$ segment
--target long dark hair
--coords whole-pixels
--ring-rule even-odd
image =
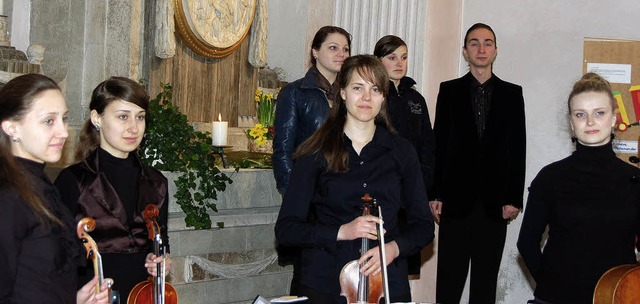
[[[120,100],[130,102],[149,112],[149,102],[150,98],[143,87],[135,81],[125,77],[116,77],[114,76],[100,83],[93,91],[89,107],[90,111],[95,109],[99,116],[103,114],[106,107],[113,101]],[[100,137],[98,131],[89,118],[84,124],[80,136],[78,145],[75,156],[75,161],[79,162],[83,160],[100,145]]]
[[[324,26],[317,31],[312,41],[310,53],[310,60],[309,62],[312,67],[316,67],[316,60],[313,54],[313,50],[319,50],[321,46],[325,41],[329,35],[329,34],[336,33],[342,34],[346,38],[348,43],[349,49],[351,49],[351,35],[347,31],[342,28],[335,26]]]
[[[298,158],[304,155],[321,152],[327,163],[327,172],[348,172],[348,151],[343,137],[347,114],[346,104],[339,91],[334,98],[335,104],[331,109],[328,117],[324,124],[308,139],[299,146],[294,155],[294,158]],[[384,66],[377,57],[370,55],[359,55],[350,57],[344,61],[336,80],[341,90],[345,89],[352,77],[355,73],[359,74],[363,79],[376,85],[380,90],[383,96],[387,96],[389,85],[388,75]],[[374,121],[377,125],[381,125],[394,133],[386,111],[386,98],[382,104],[381,109]]]
[[[13,188],[22,197],[38,218],[40,222],[46,226],[52,223],[62,225],[62,222],[49,209],[45,204],[41,193],[34,192],[31,186],[28,176],[24,174],[24,169],[17,163],[11,149],[11,139],[8,133],[0,132],[0,188]],[[40,95],[46,91],[51,90],[56,90],[61,91],[56,82],[50,78],[39,74],[27,74],[15,78],[11,80],[0,89],[0,121],[8,121],[6,120],[19,121],[24,119],[26,114],[31,110],[34,100]]]
[[[392,53],[401,46],[407,46],[405,42],[399,37],[394,35],[386,35],[378,40],[375,46],[373,55],[381,59],[382,58]]]

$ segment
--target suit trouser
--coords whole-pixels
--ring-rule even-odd
[[[488,217],[481,203],[476,203],[471,215],[461,218],[441,217],[439,231],[437,255],[438,259],[436,293],[437,303],[448,304],[460,303],[461,297],[469,270],[469,262],[471,264],[469,304],[495,304],[497,279],[506,236],[506,221],[501,220],[501,214],[493,219]]]

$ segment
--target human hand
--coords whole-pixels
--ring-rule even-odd
[[[429,206],[431,210],[434,220],[437,224],[439,224],[441,212],[442,210],[442,202],[438,200],[433,200],[435,201],[429,201]]]
[[[152,276],[156,276],[157,274],[157,264],[162,262],[163,261],[163,257],[156,257],[154,253],[149,253],[146,258],[145,263],[145,269],[146,267],[148,273]],[[171,254],[165,254],[164,258],[165,264],[165,277],[170,270],[172,266],[172,261],[170,255]]]
[[[503,219],[508,220],[509,222],[516,219],[521,210],[511,205],[504,205],[502,208],[502,215]]]
[[[94,276],[94,278],[77,291],[76,303],[79,304],[90,304],[88,303],[110,304],[110,299],[109,295],[110,289],[113,284],[113,279],[104,279],[100,292],[96,292],[96,288],[98,284],[99,280],[98,276]]]
[[[364,254],[361,257],[358,262],[361,266],[360,271],[367,276],[372,275],[376,275],[381,272],[382,267],[381,266],[380,251],[377,245],[376,247],[369,250]],[[384,245],[386,264],[389,265],[393,260],[399,256],[399,249],[396,242],[392,241]]]
[[[359,238],[367,238],[373,240],[377,240],[377,231],[376,227],[379,221],[377,217],[370,215],[360,216],[350,222],[346,224],[341,225],[338,232],[337,240],[353,240]]]

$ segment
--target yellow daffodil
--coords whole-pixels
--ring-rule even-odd
[[[260,137],[255,140],[258,145],[263,145],[265,144],[267,140],[266,137],[262,136]]]
[[[255,129],[255,128],[251,128],[253,129],[250,129],[249,134],[251,137],[255,138],[260,136],[261,135],[258,130]]]

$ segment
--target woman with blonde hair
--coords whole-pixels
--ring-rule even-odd
[[[640,170],[616,157],[612,147],[612,131],[616,121],[614,98],[609,83],[595,73],[588,73],[575,83],[568,99],[569,120],[576,148],[572,155],[544,167],[532,181],[517,245],[528,269],[536,282],[535,303],[591,303],[595,287],[599,279],[608,269],[621,264],[636,264],[635,250],[640,229]],[[541,240],[548,225],[548,238],[543,250]]]

